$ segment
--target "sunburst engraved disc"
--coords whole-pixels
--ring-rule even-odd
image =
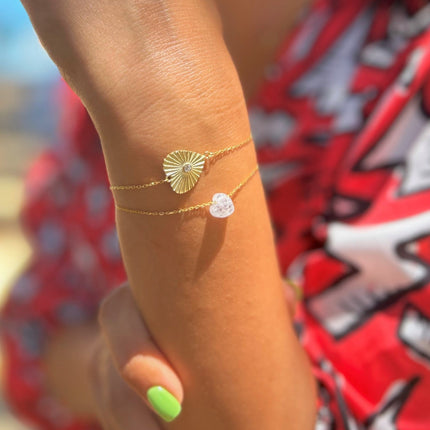
[[[193,188],[197,182],[204,167],[205,159],[204,155],[194,152],[186,150],[178,150],[170,153],[164,158],[163,165],[163,169],[173,190],[178,194],[182,194],[187,192]]]

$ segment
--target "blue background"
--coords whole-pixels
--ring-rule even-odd
[[[35,84],[54,80],[58,78],[58,71],[40,44],[24,8],[18,0],[0,0],[0,79],[13,81],[23,83]]]

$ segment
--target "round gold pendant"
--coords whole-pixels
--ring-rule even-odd
[[[163,165],[163,169],[173,190],[178,194],[182,194],[187,192],[193,188],[197,182],[204,167],[205,159],[204,155],[192,151],[184,150],[178,150],[170,153],[164,158]]]

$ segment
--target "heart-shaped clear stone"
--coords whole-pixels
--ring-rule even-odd
[[[217,218],[224,218],[230,216],[235,210],[233,202],[229,195],[221,193],[214,194],[212,199],[213,203],[209,208],[211,215]]]

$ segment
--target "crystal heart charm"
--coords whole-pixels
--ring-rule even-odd
[[[163,169],[166,175],[169,179],[169,182],[172,188],[176,193],[181,194],[185,193],[194,187],[198,180],[205,164],[205,156],[196,152],[185,150],[178,150],[168,154],[163,161]]]
[[[209,209],[212,216],[219,218],[225,218],[231,215],[235,210],[233,202],[229,195],[222,193],[217,193],[213,195],[212,202],[213,202]]]

